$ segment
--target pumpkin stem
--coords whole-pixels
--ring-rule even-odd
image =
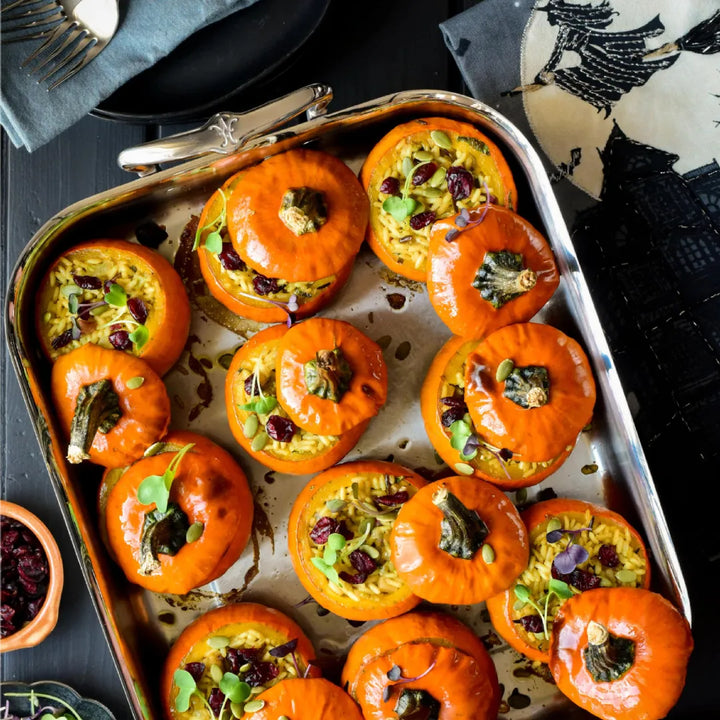
[[[630,639],[612,635],[604,625],[591,620],[588,624],[586,629],[588,644],[583,650],[583,656],[586,668],[596,682],[608,682],[620,679],[633,665],[635,653],[635,642]]]
[[[89,458],[89,450],[98,431],[104,434],[110,432],[122,416],[118,396],[113,387],[112,382],[108,379],[104,379],[82,387],[78,394],[72,422],[67,457],[70,463],[77,464]]]
[[[525,367],[514,367],[505,380],[504,396],[524,409],[530,409],[545,406],[549,401],[550,380],[547,369],[541,366],[530,365]]]
[[[339,402],[349,387],[353,375],[352,370],[340,348],[336,348],[332,350],[319,350],[316,354],[316,358],[305,363],[304,368],[305,381],[308,392],[321,398]]]
[[[427,691],[420,689],[403,689],[400,694],[394,708],[394,711],[400,720],[438,720],[441,707],[439,702]]]
[[[511,300],[529,291],[536,285],[537,275],[533,270],[523,267],[523,255],[503,250],[498,252],[487,252],[481,266],[478,270],[472,285],[479,290],[482,298],[490,303],[497,310]]]
[[[441,522],[441,533],[439,543],[439,548],[454,557],[464,559],[471,559],[483,544],[489,533],[489,529],[477,512],[469,509],[454,495],[448,491],[446,487],[441,487],[433,494],[432,501],[442,512],[444,516]]]
[[[170,503],[164,513],[156,508],[145,515],[140,544],[140,565],[139,572],[143,575],[150,575],[160,570],[159,554],[174,556],[186,543],[186,538],[190,525],[186,514],[174,503]]]
[[[327,207],[322,192],[308,187],[288,188],[283,196],[279,213],[279,217],[289,230],[297,236],[316,231],[327,222]]]

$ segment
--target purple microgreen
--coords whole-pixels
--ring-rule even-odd
[[[305,598],[294,605],[295,608],[299,608],[304,606],[308,604],[311,604],[316,602],[312,596],[309,595],[305,597]]]
[[[550,543],[556,543],[566,534],[572,538],[586,531],[591,531],[594,523],[594,517],[593,517],[589,526],[577,529],[565,529],[556,526],[560,521],[553,522],[552,519],[548,524],[548,530],[546,534],[546,540]]]
[[[404,677],[403,678],[401,668],[395,664],[386,675],[391,682],[387,684],[383,690],[383,701],[386,702],[389,700],[392,690],[395,686],[419,680],[426,676],[433,670],[436,665],[436,661],[434,658],[428,668],[418,675],[413,677]]]
[[[471,440],[475,435],[471,423],[463,419],[461,419],[452,423],[450,427],[451,435],[450,443],[452,448],[459,452],[463,460],[469,460],[475,457],[477,454],[479,443],[473,447]],[[469,453],[464,452],[467,446]]]
[[[589,553],[582,545],[578,545],[571,542],[564,551],[555,556],[553,563],[559,573],[566,575],[571,573],[579,565],[586,561],[589,557]]]
[[[310,671],[310,667],[314,665],[313,661],[308,661],[304,672],[302,676],[305,680],[308,676]]]
[[[508,479],[512,479],[511,475],[507,466],[506,461],[512,458],[512,452],[506,449],[498,450],[487,444],[484,444],[484,446],[491,454],[495,456],[499,463],[504,473]],[[509,452],[509,458],[504,456]]]
[[[82,331],[80,327],[77,322],[77,319],[73,318],[71,332],[71,336],[73,340],[79,340],[82,334]]]
[[[451,242],[455,240],[460,234],[459,230],[455,228],[452,228],[446,232],[445,238],[447,242]]]
[[[461,454],[464,458],[469,459],[475,456],[478,450],[480,443],[476,435],[472,434],[468,437],[466,444],[463,449]]]
[[[269,654],[277,658],[281,658],[295,651],[298,643],[298,638],[294,638],[281,645],[275,647],[269,650]]]
[[[139,502],[146,505],[155,504],[158,510],[163,513],[167,511],[170,489],[180,463],[187,452],[194,447],[194,443],[189,443],[179,450],[169,464],[163,475],[151,475],[146,477],[140,484],[137,491],[137,497]]]
[[[402,675],[401,668],[397,665],[393,665],[391,669],[388,671],[387,676],[389,680],[394,681],[399,680]]]

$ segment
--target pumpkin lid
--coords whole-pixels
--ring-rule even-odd
[[[265,276],[293,281],[312,281],[338,273],[355,257],[363,241],[369,213],[367,196],[352,170],[338,158],[322,151],[301,149],[289,151],[270,157],[259,164],[242,171],[227,201],[227,223],[233,247],[245,263]]]
[[[428,484],[402,507],[393,528],[390,541],[393,561],[398,573],[416,594],[426,600],[437,603],[470,604],[478,603],[509,587],[527,565],[529,554],[527,532],[516,508],[503,492],[489,483],[475,478],[453,476]]]
[[[650,587],[650,566],[646,547],[640,535],[623,516],[609,509],[579,499],[555,498],[531,504],[521,514],[530,538],[531,563],[519,576],[513,587],[485,601],[491,620],[496,630],[511,646],[531,659],[547,663],[555,618],[566,598],[575,593],[606,586]]]
[[[465,375],[465,399],[469,412],[479,436],[496,448],[508,450],[526,460],[543,461],[554,458],[575,444],[578,434],[591,419],[596,397],[595,383],[587,356],[577,342],[556,328],[541,323],[516,323],[496,330],[483,340],[467,358]]]
[[[443,346],[434,358],[423,382],[421,393],[421,411],[426,431],[434,448],[443,460],[458,473],[478,477],[506,490],[515,490],[537,484],[560,467],[570,454],[570,449],[566,449],[558,456],[550,461],[530,462],[509,453],[503,453],[481,439],[476,430],[465,401],[465,369],[467,357],[480,342],[453,335]]]
[[[467,211],[436,223],[432,229],[428,254],[428,294],[434,309],[453,333],[469,338],[483,338],[498,328],[511,323],[530,320],[550,298],[559,284],[559,276],[551,249],[543,236],[527,221],[507,208],[491,205],[481,210]]]
[[[227,698],[241,709],[261,692],[278,684],[280,677],[319,676],[319,668],[313,663],[315,652],[309,639],[297,623],[279,610],[258,603],[244,602],[226,605],[206,612],[185,628],[172,646],[164,664],[161,680],[161,695],[166,717],[178,720],[201,716],[207,704],[222,703],[226,695],[219,687],[220,678],[229,694]],[[235,676],[228,681],[223,676],[228,673]]]
[[[549,666],[558,688],[575,703],[598,717],[616,720],[633,720],[639,717],[655,720],[665,717],[678,700],[684,686],[688,662],[694,643],[688,622],[670,602],[660,595],[645,589],[624,588],[602,588],[571,597],[564,603],[557,616],[551,644]]]
[[[339,464],[312,478],[298,496],[291,510],[288,528],[289,553],[295,570],[303,586],[321,606],[342,617],[352,620],[369,620],[385,618],[403,613],[418,604],[420,599],[413,594],[394,569],[388,549],[389,536],[399,509],[425,484],[425,480],[412,470],[395,463],[371,460]]]
[[[295,475],[321,471],[341,460],[355,445],[367,427],[369,419],[361,422],[340,435],[324,432],[316,433],[296,425],[278,397],[276,369],[281,340],[288,331],[286,325],[275,325],[260,331],[237,350],[229,366],[225,383],[225,397],[228,421],[235,440],[253,457],[270,469]]]
[[[84,344],[91,343],[128,352],[143,359],[161,376],[175,364],[184,349],[190,326],[190,303],[181,279],[171,264],[158,252],[137,243],[113,239],[96,239],[72,247],[61,254],[50,267],[40,286],[36,307],[36,325],[42,350],[52,360]]]
[[[367,238],[372,249],[385,264],[396,273],[423,283],[426,279],[428,241],[433,223],[459,211],[480,206],[491,201],[512,207],[516,204],[516,188],[508,165],[498,146],[471,124],[441,117],[426,117],[398,125],[380,139],[370,152],[361,170],[360,179],[370,199],[370,219]]]
[[[325,318],[311,318],[295,325],[287,331],[280,341],[276,366],[276,377],[278,400],[293,421],[301,428],[320,434],[339,435],[376,415],[384,404],[387,396],[387,370],[381,348],[374,342],[348,322]]]

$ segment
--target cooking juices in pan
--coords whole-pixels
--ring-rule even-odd
[[[583,436],[597,409],[595,380],[576,325],[562,312],[563,328],[537,321],[551,304],[563,307],[562,281],[550,239],[524,216],[531,195],[494,139],[469,122],[428,114],[379,133],[358,173],[336,155],[317,148],[290,149],[248,166],[232,165],[199,202],[194,251],[207,291],[229,311],[248,320],[250,329],[223,368],[196,359],[224,397],[226,422],[199,420],[180,430],[188,387],[185,351],[215,344],[225,331],[195,309],[191,331],[187,294],[166,259],[189,213],[177,209],[169,246],[156,253],[124,240],[79,241],[54,259],[40,287],[36,326],[53,374],[54,400],[71,457],[106,466],[99,493],[100,535],[131,583],[150,589],[152,604],[177,595],[193,609],[195,623],[168,633],[161,703],[168,718],[204,711],[208,718],[283,716],[299,694],[367,718],[386,711],[402,717],[442,717],[441,708],[477,707],[478,692],[485,698],[482,712],[493,718],[501,701],[497,673],[510,693],[513,651],[496,653],[497,670],[481,644],[480,602],[495,602],[497,630],[513,648],[553,658],[554,625],[564,623],[560,599],[593,593],[594,583],[573,582],[573,572],[590,574],[609,589],[647,587],[647,567],[624,568],[638,556],[633,549],[607,540],[605,517],[598,509],[582,528],[563,520],[556,556],[572,556],[574,568],[548,580],[535,578],[536,530],[514,506],[519,489],[534,500],[558,484],[569,496],[585,476],[572,466],[573,451],[586,452]],[[466,604],[473,629],[444,614],[415,610],[423,598],[428,604]],[[323,669],[331,678],[358,635],[361,639],[347,657],[344,688],[314,678]],[[244,587],[256,582],[265,603],[235,603],[244,572]],[[258,538],[266,506],[272,519],[274,550]],[[612,637],[618,606],[611,597],[602,615]],[[374,636],[347,624],[387,618]],[[224,607],[216,611],[191,603],[195,591]],[[458,662],[474,674],[474,685],[457,683]],[[407,299],[401,308],[379,301],[392,290]],[[318,651],[329,642],[337,650],[334,664]],[[615,545],[618,564],[607,566],[608,544]],[[387,457],[390,437],[403,458]],[[311,595],[295,604],[299,584]],[[578,700],[563,674],[563,692]],[[636,672],[628,653],[624,672]]]

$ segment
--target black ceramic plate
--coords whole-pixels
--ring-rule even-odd
[[[81,697],[77,692],[67,685],[52,681],[42,681],[30,684],[17,682],[4,682],[0,684],[0,701],[3,707],[7,707],[8,717],[15,716],[22,718],[34,716],[38,709],[45,707],[63,711],[69,719],[78,716],[84,720],[115,720],[109,709],[97,701]],[[62,713],[53,712],[56,716]],[[69,711],[70,707],[74,712]]]
[[[284,68],[295,54],[316,30],[325,14],[330,0],[257,0],[259,1],[194,34],[158,63],[131,79],[97,107],[92,114],[103,118],[138,123],[168,123],[192,121],[207,117],[220,109],[230,110],[228,103],[233,96],[261,81],[270,79]]]

